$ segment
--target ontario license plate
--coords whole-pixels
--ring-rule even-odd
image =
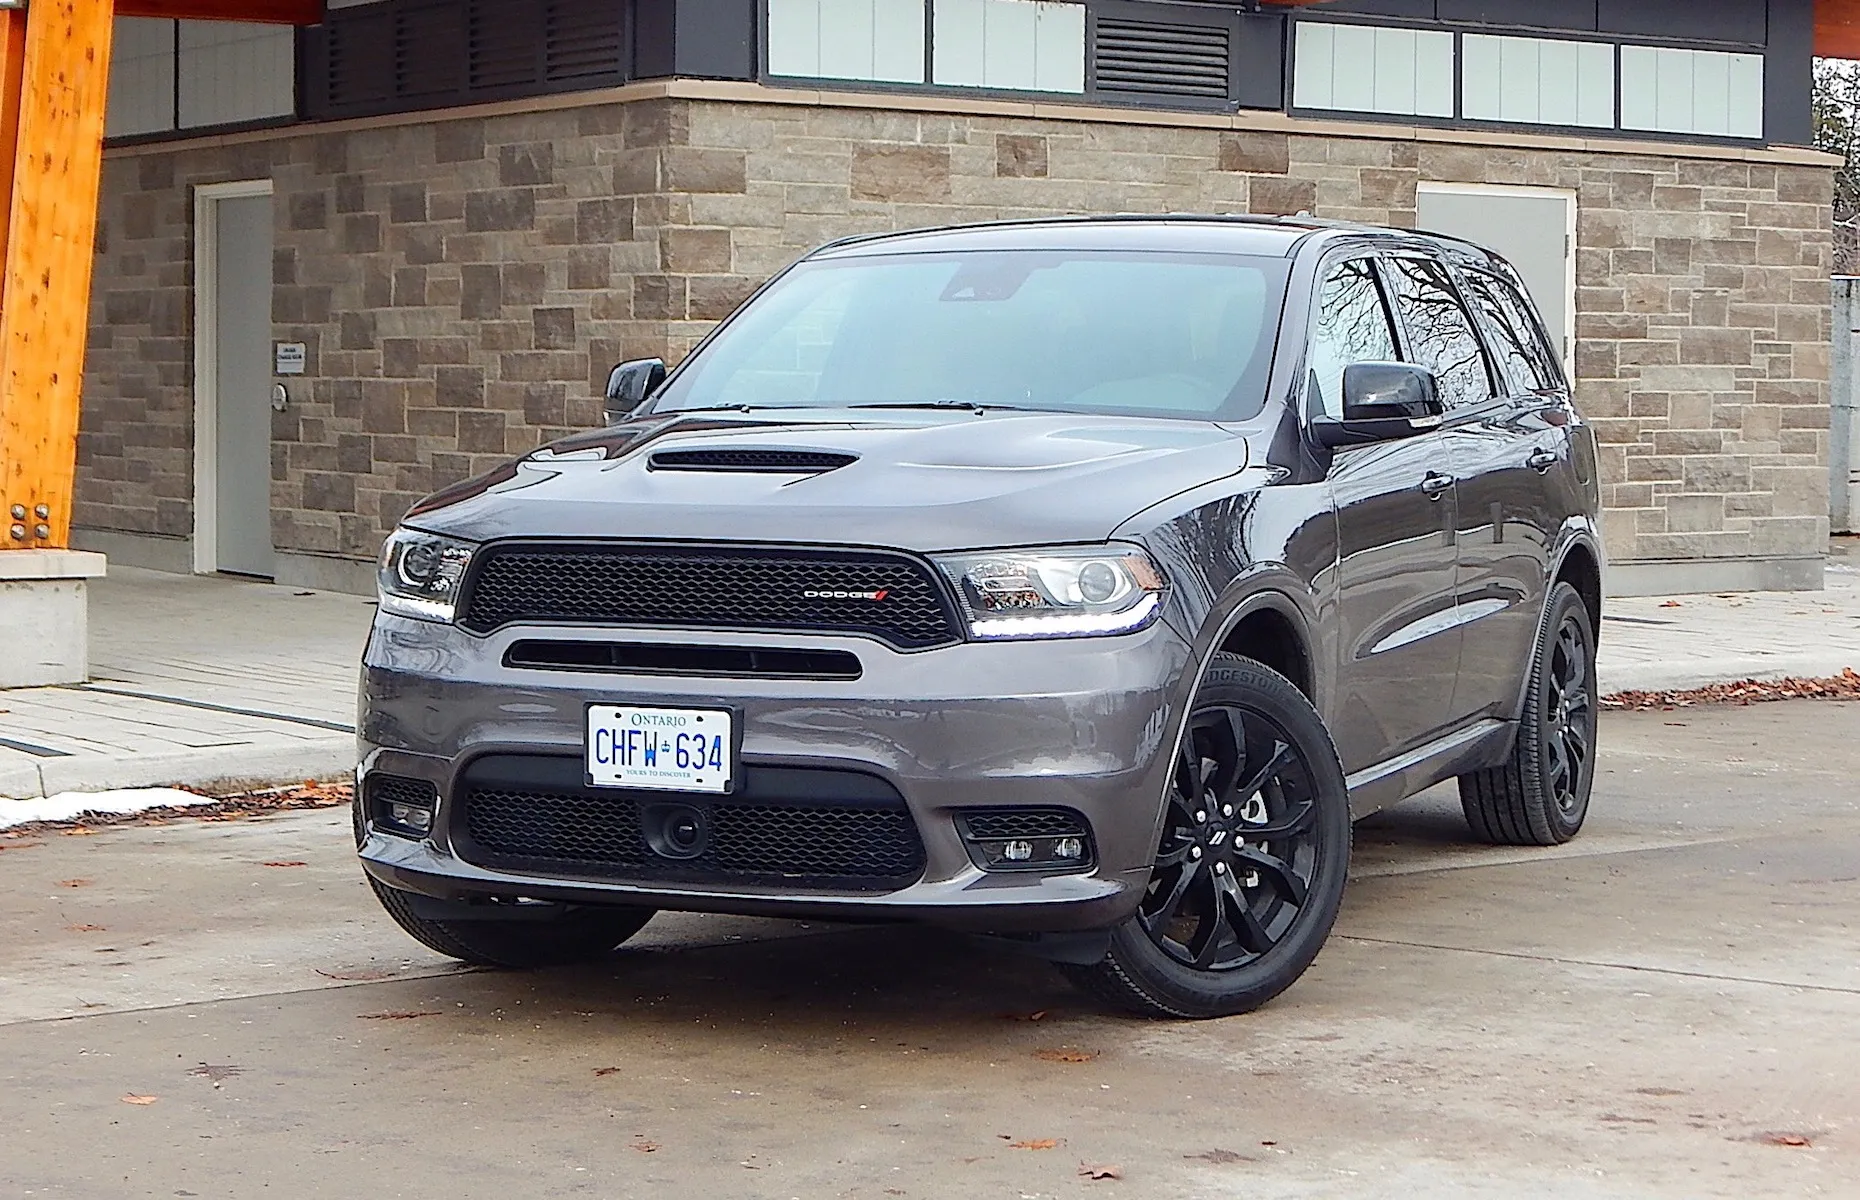
[[[736,739],[730,710],[649,707],[595,704],[587,708],[586,773],[590,786],[712,793],[730,792],[735,774]]]

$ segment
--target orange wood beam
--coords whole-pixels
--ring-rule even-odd
[[[324,8],[322,0],[116,0],[115,11],[119,16],[234,21],[302,25],[313,25],[321,22]]]
[[[0,291],[0,546],[41,548],[68,546],[99,186],[113,14],[112,0],[32,0],[27,16],[7,242],[7,265]],[[26,510],[24,540],[10,537],[15,505]]]
[[[8,201],[11,195],[17,145],[26,38],[26,12],[16,9],[0,11],[0,280],[4,280],[7,246]]]

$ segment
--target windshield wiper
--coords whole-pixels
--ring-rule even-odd
[[[851,409],[905,409],[970,411],[978,413],[993,410],[1030,411],[1019,406],[954,399],[939,399],[934,401],[868,403],[845,405]]]

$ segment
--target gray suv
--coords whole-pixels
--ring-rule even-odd
[[[1602,594],[1596,442],[1572,402],[1561,358],[1512,268],[1486,250],[1443,237],[1306,220],[1125,216],[995,224],[849,239],[813,252],[765,286],[670,373],[655,359],[613,370],[608,427],[559,441],[418,503],[386,546],[362,681],[356,831],[368,879],[390,915],[425,945],[469,962],[520,968],[605,955],[662,909],[936,924],[1020,940],[1103,1000],[1141,1013],[1199,1018],[1251,1010],[1291,985],[1326,941],[1344,891],[1354,820],[1453,777],[1474,835],[1496,843],[1548,846],[1575,835],[1588,808],[1596,741],[1594,660]]]

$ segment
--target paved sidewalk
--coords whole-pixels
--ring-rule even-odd
[[[352,767],[355,676],[373,607],[368,599],[220,578],[186,577],[115,567],[92,587],[93,683],[80,686],[0,691],[0,797],[35,797],[65,792],[168,785],[264,784],[336,778]],[[1860,557],[1830,559],[1827,591],[1610,599],[1601,640],[1601,691],[1684,688],[1751,677],[1826,676],[1860,665]]]

